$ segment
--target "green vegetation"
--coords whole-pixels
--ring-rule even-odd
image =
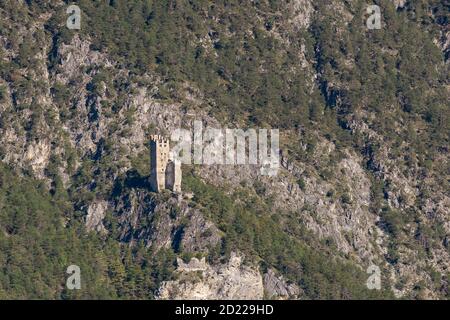
[[[74,212],[62,196],[48,194],[47,187],[41,183],[28,178],[17,177],[10,169],[0,164],[0,299],[72,299],[76,298],[109,299],[115,298],[126,299],[134,299],[152,298],[161,281],[169,279],[174,268],[175,254],[169,250],[162,250],[155,256],[140,244],[132,248],[122,245],[113,238],[104,239],[95,233],[87,233],[78,212]],[[66,269],[71,263],[81,267],[81,290],[66,290],[65,283],[67,278]]]
[[[448,100],[448,51],[443,53],[434,42],[448,23],[448,5],[445,0],[407,1],[403,9],[397,9],[390,0],[375,1],[383,8],[383,29],[368,31],[364,24],[367,1],[312,0],[315,10],[308,28],[290,25],[290,1],[133,0],[76,0],[82,11],[82,29],[77,31],[65,29],[67,1],[24,1],[8,0],[1,3],[0,37],[7,40],[0,52],[0,103],[11,102],[11,110],[0,115],[0,130],[10,124],[17,136],[23,135],[27,142],[43,139],[45,125],[62,139],[53,142],[52,149],[63,148],[63,156],[52,156],[45,173],[49,186],[33,179],[29,169],[8,168],[1,161],[7,156],[5,146],[0,147],[0,298],[151,298],[160,281],[170,278],[176,254],[188,258],[193,253],[181,252],[180,246],[154,253],[140,243],[130,248],[117,242],[117,217],[110,213],[107,217],[108,236],[86,233],[83,221],[86,205],[97,197],[115,200],[127,186],[141,184],[148,171],[148,153],[130,156],[127,149],[115,149],[116,139],[129,136],[132,125],[139,121],[133,108],[127,104],[136,84],[149,87],[155,85],[148,77],[160,79],[151,97],[164,102],[183,102],[186,90],[199,91],[202,95],[200,108],[224,123],[245,126],[266,126],[303,131],[301,149],[296,136],[290,143],[289,157],[310,164],[321,179],[332,182],[335,177],[334,167],[348,149],[363,155],[372,184],[370,210],[381,217],[380,224],[390,236],[387,261],[395,265],[399,258],[398,245],[404,243],[425,256],[439,243],[448,240],[441,224],[429,225],[417,210],[394,210],[387,205],[387,198],[391,185],[377,176],[376,156],[389,157],[406,176],[434,178],[437,185],[446,185],[447,169],[441,159],[447,156],[449,141]],[[193,206],[198,206],[224,233],[223,244],[210,252],[209,260],[216,260],[237,248],[260,263],[262,268],[273,267],[298,284],[309,298],[387,298],[391,293],[368,291],[364,285],[367,274],[339,256],[331,238],[319,242],[303,227],[301,217],[274,211],[270,199],[261,200],[266,191],[262,183],[255,182],[252,189],[231,195],[201,182],[197,177],[188,175],[183,182],[185,188],[194,192]],[[53,78],[59,71],[61,59],[58,53],[62,45],[70,43],[75,35],[90,41],[90,49],[105,54],[114,67],[84,66],[77,71],[92,78],[86,83],[77,75],[66,84]],[[112,120],[91,153],[83,154],[72,145],[63,127],[78,126],[77,92],[85,90],[88,121],[94,126],[101,116]],[[65,269],[69,264],[78,264],[82,270],[82,281],[90,285],[77,292],[64,291]],[[327,193],[327,197],[352,207],[352,195],[337,183]],[[336,156],[317,160],[318,137],[324,137],[336,147]],[[416,208],[423,208],[430,197],[430,187],[421,182]],[[66,191],[60,175],[60,168],[67,168],[71,186]],[[126,178],[119,173],[125,160],[130,160],[133,169]],[[47,97],[49,91],[55,108],[51,110],[35,97]],[[41,80],[32,70],[48,70],[50,83]],[[370,133],[350,130],[355,123],[364,124]],[[430,267],[433,286],[439,287],[439,275]],[[402,229],[410,222],[416,229],[413,237]],[[309,191],[304,178],[295,181],[303,191]],[[43,43],[48,44],[47,59],[40,58]],[[303,54],[312,70],[300,67]],[[168,214],[174,220],[180,215],[174,207]],[[424,290],[424,283],[417,283],[417,292]],[[352,14],[348,21],[341,14],[345,11]],[[27,30],[26,35],[18,37],[20,29]],[[43,30],[35,27],[45,20]],[[379,155],[386,145],[389,153]],[[118,121],[120,113],[126,120]]]
[[[260,261],[261,268],[273,267],[280,271],[289,279],[295,282],[301,287],[308,298],[315,299],[357,299],[380,298],[392,298],[390,291],[386,290],[375,292],[368,290],[365,285],[367,275],[364,271],[347,262],[336,257],[332,247],[309,247],[308,231],[304,228],[289,230],[279,222],[280,215],[259,198],[245,193],[228,196],[221,190],[205,184],[194,175],[189,175],[183,179],[183,188],[193,191],[195,204],[225,233],[220,254],[214,251],[209,258],[213,260],[223,255],[228,256],[232,250],[237,249],[247,255],[251,261]]]

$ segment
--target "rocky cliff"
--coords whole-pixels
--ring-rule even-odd
[[[448,94],[448,81],[440,73],[448,69],[448,35],[437,4],[421,1],[424,17],[419,21],[419,8],[406,1],[383,1],[386,24],[402,42],[415,44],[391,16],[395,16],[425,39],[423,56],[416,54],[417,62],[424,62],[428,53],[437,59],[420,73],[425,79],[414,80],[405,65],[409,55],[376,33],[353,40],[352,33],[364,9],[360,1],[282,1],[274,5],[249,3],[243,13],[237,3],[206,6],[200,2],[190,7],[182,1],[169,1],[166,8],[137,7],[145,17],[130,9],[145,37],[132,44],[114,41],[103,31],[102,20],[92,12],[115,15],[125,4],[96,8],[88,1],[81,1],[83,29],[67,31],[64,1],[41,1],[43,5],[22,1],[6,1],[1,7],[0,60],[0,160],[18,175],[40,181],[51,196],[67,193],[64,203],[76,214],[65,219],[84,222],[86,234],[96,234],[103,242],[113,241],[124,247],[144,246],[148,252],[172,251],[177,258],[172,262],[175,272],[157,278],[156,298],[164,299],[356,298],[375,294],[365,290],[366,268],[373,263],[382,269],[383,294],[399,297],[434,299],[448,297],[450,254],[450,232],[448,180],[448,123],[443,115],[441,89]],[[281,167],[276,177],[261,176],[258,166],[183,165],[183,193],[150,193],[148,184],[149,164],[148,135],[154,133],[168,135],[178,128],[192,128],[193,120],[200,120],[208,127],[276,127],[281,129]],[[391,80],[372,79],[375,87],[368,90],[364,79],[374,70],[365,70],[363,59],[371,60],[366,63]],[[392,100],[378,98],[374,103],[370,90],[391,95],[383,85],[395,87]],[[171,18],[152,29],[157,11],[181,19]],[[402,86],[423,90],[429,100],[419,100]],[[148,42],[154,44],[151,58],[137,49]],[[168,28],[171,42],[177,44],[173,49],[158,37]],[[122,21],[116,25],[122,34],[128,26]],[[182,66],[195,65],[187,76]],[[353,283],[346,272],[359,274]],[[324,295],[322,287],[338,292]],[[251,101],[247,110],[240,105]],[[365,92],[354,98],[354,92]]]

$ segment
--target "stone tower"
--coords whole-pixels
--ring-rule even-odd
[[[181,169],[181,164],[178,160],[174,159],[170,150],[169,140],[159,135],[150,135],[150,166],[151,170],[150,175],[150,185],[153,192],[160,192],[164,189],[168,189],[177,192],[181,192],[181,178],[182,174]]]
[[[168,139],[164,139],[161,135],[150,135],[150,165],[151,170],[150,175],[150,184],[152,191],[159,192],[165,188],[166,184],[165,180],[166,176],[166,170],[167,164],[169,160],[169,156],[170,148]]]

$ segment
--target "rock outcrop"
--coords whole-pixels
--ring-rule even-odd
[[[211,266],[205,263],[204,259],[200,260],[194,258],[187,264],[179,261],[177,280],[164,282],[159,290],[158,299],[177,299],[175,300],[190,299],[200,300],[209,299],[228,300],[263,299],[264,290],[262,277],[258,270],[252,267],[243,264],[243,257],[236,253],[232,253],[229,261],[222,265]]]

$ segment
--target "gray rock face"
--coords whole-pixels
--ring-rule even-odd
[[[308,0],[295,0],[290,3],[291,9],[290,7],[291,16],[289,21],[295,29],[301,27],[307,28],[310,24],[313,11],[312,5],[312,1]]]
[[[215,166],[203,167],[200,173],[205,180],[212,184],[231,191],[235,190],[248,181],[259,181],[264,187],[266,197],[272,197],[275,206],[281,212],[293,212],[304,221],[306,227],[315,233],[321,238],[331,238],[341,252],[345,254],[356,253],[356,258],[361,262],[377,258],[380,249],[374,241],[384,233],[377,225],[377,217],[368,211],[370,200],[370,182],[361,165],[362,160],[353,154],[347,154],[347,157],[340,161],[335,169],[339,186],[348,193],[351,198],[348,203],[343,204],[337,199],[327,197],[327,193],[338,185],[335,180],[326,182],[314,175],[305,178],[306,186],[303,191],[296,182],[302,175],[303,169],[310,167],[304,164],[300,164],[303,168],[286,163],[277,176],[268,178],[260,175],[257,167],[245,166]],[[324,141],[318,147],[318,158],[330,156],[334,151],[333,146]]]
[[[221,299],[225,300],[234,299],[238,300],[245,299],[262,299],[264,292],[262,277],[258,270],[249,266],[243,265],[241,256],[236,253],[232,253],[229,262],[223,265],[213,266],[206,264],[203,260],[199,261],[196,259],[187,264],[181,262],[177,270],[179,279],[177,280],[164,282],[159,290],[158,299],[173,299],[177,300],[192,299],[196,300],[215,299]]]
[[[86,227],[88,231],[96,231],[102,233],[108,233],[104,226],[102,222],[105,216],[108,205],[106,201],[101,200],[99,201],[95,201],[89,206],[87,210],[86,223]]]
[[[298,298],[300,294],[301,290],[297,285],[293,284],[289,284],[285,282],[282,276],[277,277],[273,270],[269,269],[267,273],[264,274],[263,278],[264,288],[266,293],[266,297],[270,299],[277,299],[275,298],[284,299],[289,298],[294,299]]]
[[[157,250],[164,248],[173,248],[177,251],[194,252],[206,252],[220,243],[221,237],[219,230],[211,222],[207,221],[199,211],[190,207],[187,202],[176,195],[162,194],[153,194],[146,190],[133,190],[111,205],[118,218],[121,232],[120,237],[121,241],[133,243],[142,240],[147,246]]]
[[[399,8],[403,8],[406,2],[406,0],[392,0],[397,9]]]

